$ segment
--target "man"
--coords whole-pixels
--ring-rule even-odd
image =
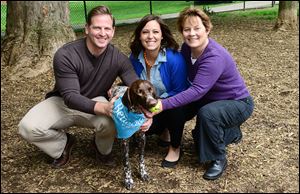
[[[46,95],[46,99],[32,108],[19,123],[19,132],[22,137],[29,142],[35,145],[47,154],[54,159],[52,166],[56,168],[62,167],[69,161],[72,148],[75,142],[75,137],[68,133],[66,133],[62,130],[72,126],[79,126],[91,128],[95,128],[95,137],[93,143],[97,153],[98,158],[107,165],[113,165],[111,152],[116,132],[114,124],[111,116],[114,99],[109,102],[107,99],[109,90],[116,79],[119,76],[125,85],[129,85],[138,78],[127,56],[122,53],[114,46],[110,43],[114,35],[115,29],[115,21],[109,9],[104,6],[98,6],[91,10],[88,15],[88,19],[85,29],[86,37],[66,44],[55,53],[53,61],[55,80],[56,81],[54,89]],[[148,128],[152,121],[150,118],[141,128]]]

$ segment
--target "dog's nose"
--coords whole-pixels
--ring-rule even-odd
[[[149,99],[149,103],[148,103],[150,107],[151,107],[155,106],[158,102],[157,99],[151,98]]]

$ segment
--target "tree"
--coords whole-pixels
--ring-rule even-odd
[[[276,29],[274,30],[293,30],[298,29],[298,22],[297,11],[297,7],[298,1],[280,1],[279,4],[279,8],[277,21],[274,28]]]
[[[75,40],[75,34],[69,23],[69,5],[68,1],[7,1],[7,16],[6,33],[1,46],[1,64],[12,67],[11,79],[18,79],[21,77],[34,77],[49,70],[52,66],[52,58],[57,49],[65,43],[72,40]]]

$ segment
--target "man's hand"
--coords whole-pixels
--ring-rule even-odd
[[[109,102],[96,102],[94,109],[95,114],[97,115],[102,114],[104,114],[111,117],[112,115],[113,106],[115,101],[116,99],[117,101],[118,96],[113,97]]]
[[[119,97],[120,96],[117,96],[113,97],[110,101],[112,104],[114,104],[114,103]]]
[[[107,93],[109,98],[110,99],[112,95],[112,88],[110,88]]]

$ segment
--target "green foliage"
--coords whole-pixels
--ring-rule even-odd
[[[205,13],[210,16],[211,15],[215,14],[214,13],[209,6],[203,6],[203,8],[202,8]]]

